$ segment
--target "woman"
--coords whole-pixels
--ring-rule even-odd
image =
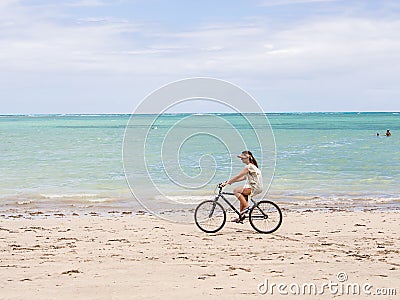
[[[245,217],[242,213],[249,207],[247,202],[249,196],[251,197],[262,192],[262,177],[261,172],[258,167],[258,164],[252,153],[249,151],[243,151],[239,157],[242,161],[246,165],[241,172],[232,178],[222,184],[222,187],[225,187],[226,185],[245,180],[247,180],[245,185],[240,187],[236,187],[233,191],[235,195],[238,199],[240,203],[240,208],[241,216],[233,221],[236,222],[242,222]]]

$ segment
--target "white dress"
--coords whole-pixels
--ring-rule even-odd
[[[251,192],[250,197],[252,197],[262,192],[263,188],[261,171],[254,165],[250,163],[244,167],[248,169],[248,173],[246,174],[246,178],[247,180],[245,186],[244,184],[244,188],[251,188]]]

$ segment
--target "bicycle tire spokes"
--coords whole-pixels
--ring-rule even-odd
[[[212,206],[209,214],[208,217],[210,219],[212,218],[215,211],[216,206],[216,202],[215,202],[210,206]]]
[[[280,227],[282,220],[282,214],[278,206],[274,202],[264,200],[257,203],[251,210],[249,216],[249,220],[252,227],[257,231],[261,233],[271,233],[275,231]]]
[[[221,204],[216,201],[210,200],[206,200],[199,204],[195,211],[195,221],[198,227],[205,232],[209,233],[213,233],[219,231],[224,225],[226,221],[226,214],[224,209]]]

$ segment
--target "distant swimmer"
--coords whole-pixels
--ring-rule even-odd
[[[378,138],[380,136],[379,132],[377,132],[376,135]]]
[[[389,129],[388,129],[385,134],[387,136],[391,136],[391,133]]]

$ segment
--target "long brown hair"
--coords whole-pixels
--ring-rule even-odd
[[[243,151],[242,154],[249,155],[249,157],[250,163],[254,164],[258,169],[258,165],[257,161],[254,157],[251,151],[245,150],[247,151]]]

